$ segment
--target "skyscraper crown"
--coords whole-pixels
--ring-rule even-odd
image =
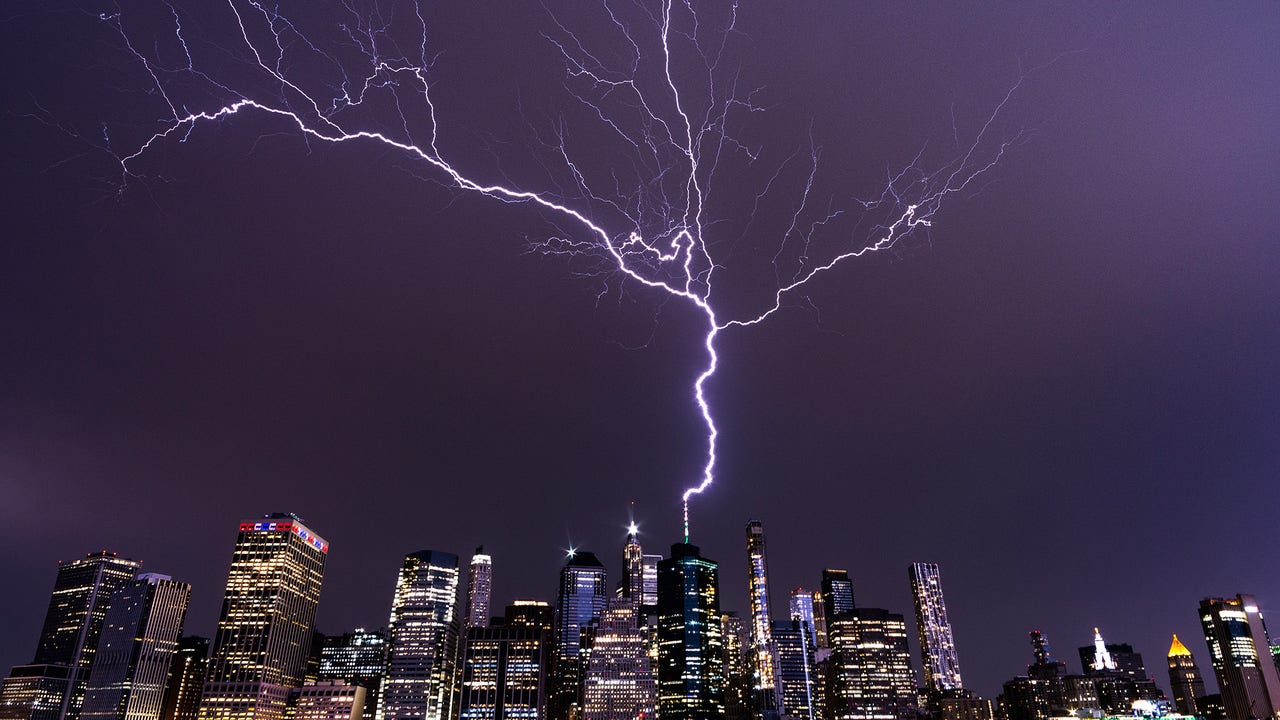
[[[1191,656],[1191,653],[1179,639],[1175,632],[1173,635],[1172,643],[1167,657],[1187,656]]]

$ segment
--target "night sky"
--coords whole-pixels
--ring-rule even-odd
[[[989,697],[1031,660],[1025,633],[1039,627],[1070,666],[1097,624],[1109,641],[1133,643],[1166,691],[1163,657],[1175,631],[1210,671],[1195,612],[1200,597],[1248,592],[1280,616],[1274,521],[1280,508],[1280,125],[1280,7],[1273,3],[857,3],[743,5],[728,56],[767,111],[740,132],[763,149],[761,171],[724,174],[709,244],[726,266],[722,300],[734,316],[761,310],[775,280],[768,266],[804,181],[803,166],[790,166],[749,225],[745,220],[760,181],[812,135],[822,150],[823,203],[870,196],[923,147],[926,167],[955,157],[1025,70],[1031,70],[992,131],[1022,139],[972,191],[950,197],[929,232],[827,274],[761,326],[722,335],[720,371],[707,387],[721,430],[719,481],[693,504],[693,541],[719,563],[726,608],[746,610],[744,523],[759,518],[767,531],[775,616],[784,616],[788,588],[817,585],[822,567],[848,567],[859,603],[911,614],[907,563],[939,562],[966,684]],[[537,210],[450,190],[433,168],[373,145],[306,143],[283,122],[249,112],[158,144],[123,187],[102,130],[122,154],[162,127],[168,110],[97,4],[23,0],[2,11],[4,226],[0,248],[0,538],[7,564],[0,602],[0,667],[30,661],[58,561],[107,547],[195,586],[187,632],[212,635],[239,519],[291,510],[332,543],[317,626],[327,634],[385,623],[400,557],[430,548],[466,556],[480,543],[494,556],[496,610],[515,597],[552,600],[564,549],[572,544],[599,553],[616,579],[631,500],[647,551],[664,553],[679,537],[679,494],[700,472],[705,438],[689,389],[703,362],[701,318],[683,304],[575,261],[529,253],[529,242],[574,229]],[[545,36],[564,37],[538,3],[426,5],[442,152],[476,174],[545,190],[556,176],[537,143],[563,117],[582,158],[597,171],[614,162],[603,136],[564,89],[564,61]],[[235,72],[244,55],[220,2],[179,5],[193,53],[212,71]],[[172,17],[164,3],[128,2],[122,20],[140,50],[174,61]],[[609,37],[608,19],[570,4],[555,14],[582,38]],[[312,6],[300,21],[333,30],[343,14]],[[213,103],[175,76],[182,97]],[[387,21],[417,21],[401,6]]]

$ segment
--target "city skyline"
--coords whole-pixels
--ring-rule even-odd
[[[1098,626],[1109,641],[1132,644],[1164,686],[1156,660],[1176,632],[1212,683],[1195,604],[1250,593],[1267,609],[1280,600],[1280,579],[1268,573],[1280,422],[1280,213],[1273,46],[1280,22],[1274,5],[1141,4],[1106,7],[1011,2],[982,7],[816,2],[803,13],[782,5],[743,8],[726,63],[767,108],[736,134],[760,159],[748,177],[728,175],[706,233],[732,282],[716,300],[747,315],[787,273],[773,268],[814,148],[823,162],[811,208],[855,208],[923,150],[922,167],[942,166],[1018,83],[991,137],[1020,138],[979,188],[950,198],[927,233],[826,276],[762,325],[719,338],[723,362],[705,389],[720,422],[717,482],[691,506],[692,543],[718,562],[723,604],[750,625],[741,525],[754,517],[768,529],[773,619],[784,619],[788,588],[819,589],[822,569],[847,568],[858,605],[912,617],[907,564],[938,563],[966,687],[989,696],[1028,661],[1026,631],[1041,627],[1072,666]],[[467,558],[481,544],[494,561],[491,614],[521,596],[550,600],[568,547],[596,552],[614,583],[632,501],[645,550],[660,553],[682,537],[680,492],[701,476],[706,430],[688,390],[706,362],[698,314],[576,260],[530,254],[530,243],[574,231],[529,208],[453,192],[431,168],[365,147],[310,144],[278,120],[249,112],[158,143],[121,179],[118,157],[169,112],[124,36],[193,107],[173,22],[182,19],[195,63],[213,73],[250,66],[226,3],[17,0],[0,24],[0,56],[17,71],[0,91],[5,199],[0,259],[0,547],[14,550],[1,605],[0,664],[29,663],[57,566],[105,547],[192,586],[185,631],[213,638],[238,518],[294,511],[334,542],[316,621],[326,633],[384,626],[402,558],[427,547]],[[622,166],[568,89],[559,31],[540,3],[518,3],[499,14],[464,5],[426,4],[442,150],[478,176],[542,183],[544,166],[520,153],[555,140],[560,117],[589,177]],[[606,14],[548,2],[594,48],[623,52]],[[342,21],[322,3],[300,3],[293,18],[331,41]],[[756,185],[785,163],[773,194],[754,207]],[[561,173],[538,189],[574,188]]]

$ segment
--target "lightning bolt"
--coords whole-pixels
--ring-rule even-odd
[[[749,166],[761,158],[761,149],[736,139],[729,126],[766,109],[756,102],[759,90],[739,91],[738,72],[729,66],[727,47],[737,34],[738,3],[726,6],[713,18],[686,0],[618,7],[605,0],[600,7],[609,38],[580,37],[551,13],[555,32],[543,35],[564,61],[566,90],[621,147],[636,176],[628,187],[612,169],[612,190],[600,190],[601,179],[575,161],[563,122],[542,145],[555,158],[564,181],[538,192],[511,182],[486,182],[445,156],[436,113],[428,24],[418,1],[399,4],[413,13],[388,11],[377,3],[337,0],[343,49],[325,50],[274,5],[261,0],[225,0],[233,37],[223,53],[237,50],[249,72],[243,77],[219,77],[199,69],[182,11],[169,3],[174,60],[161,61],[158,39],[151,56],[138,49],[119,11],[100,15],[148,75],[167,114],[159,130],[139,140],[130,152],[116,152],[104,129],[104,147],[120,162],[122,186],[144,176],[134,167],[157,145],[186,138],[200,125],[252,113],[282,119],[308,142],[369,144],[426,164],[445,185],[506,203],[536,206],[564,231],[532,244],[539,253],[597,260],[596,266],[663,297],[680,300],[702,317],[705,364],[692,384],[692,397],[705,429],[706,459],[699,476],[681,495],[685,542],[689,540],[689,503],[715,482],[719,433],[706,390],[721,363],[716,345],[722,334],[758,325],[782,310],[812,280],[858,258],[887,250],[919,231],[927,232],[948,197],[966,191],[991,170],[1024,134],[993,141],[996,122],[1028,74],[1013,83],[971,140],[940,167],[926,173],[920,155],[886,178],[875,197],[820,209],[814,186],[821,151],[812,142],[782,162],[755,198],[745,235],[761,203],[772,203],[787,165],[807,155],[808,171],[773,259],[777,283],[760,307],[734,318],[716,311],[712,278],[722,266],[713,261],[706,210],[719,169],[736,159]],[[192,111],[181,98],[184,84],[198,80],[223,102]],[[369,126],[372,105],[390,101],[401,127]],[[406,51],[386,17],[411,17],[415,38]],[[843,248],[815,263],[810,257],[820,236],[836,235]],[[321,93],[289,69],[304,65],[328,78]],[[856,214],[858,220],[842,236],[831,228]],[[337,58],[353,50],[360,59],[357,67]],[[411,131],[412,119],[426,124],[426,134]],[[421,114],[405,111],[408,102],[420,103]]]

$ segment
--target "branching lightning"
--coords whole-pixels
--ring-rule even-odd
[[[564,63],[566,91],[621,149],[606,178],[577,162],[563,123],[542,143],[567,181],[539,191],[515,182],[483,180],[446,152],[437,114],[462,112],[437,104],[427,15],[416,0],[388,8],[355,0],[337,0],[346,47],[327,50],[308,38],[294,21],[266,0],[225,0],[229,25],[236,35],[227,45],[246,59],[244,77],[218,77],[215,70],[200,70],[183,12],[171,4],[170,62],[133,39],[119,11],[99,16],[146,72],[167,116],[160,129],[121,153],[104,131],[105,148],[118,159],[125,184],[143,175],[136,167],[158,144],[185,139],[200,126],[248,113],[282,119],[309,142],[367,144],[423,164],[451,187],[506,203],[537,206],[560,231],[532,245],[537,252],[596,260],[596,267],[660,296],[681,301],[702,317],[705,365],[692,384],[692,396],[705,428],[705,465],[681,497],[686,542],[689,535],[689,501],[712,486],[716,474],[718,429],[706,391],[720,364],[716,341],[725,333],[760,324],[796,300],[805,284],[852,260],[888,249],[915,233],[929,229],[947,197],[965,191],[990,170],[1022,135],[993,140],[995,122],[1023,81],[1014,82],[966,147],[958,148],[952,160],[926,173],[919,155],[887,178],[871,200],[819,199],[813,185],[821,152],[811,141],[783,161],[754,196],[748,230],[761,203],[774,203],[787,165],[807,160],[808,166],[772,260],[778,280],[759,307],[734,318],[716,304],[712,280],[723,267],[713,257],[714,222],[705,215],[723,168],[734,159],[749,166],[761,158],[761,148],[736,137],[729,127],[767,109],[758,104],[759,90],[740,91],[738,73],[728,62],[726,48],[735,37],[739,10],[737,2],[712,12],[675,0],[660,0],[650,5],[601,0],[609,37],[580,37],[552,14],[553,33],[544,35]],[[406,52],[385,17],[413,25],[414,41]],[[205,107],[191,111],[181,96],[195,82],[201,83]],[[399,122],[377,123],[369,106],[391,107]],[[820,238],[834,238],[837,250],[816,248]],[[308,63],[314,76],[299,77],[295,69]]]

